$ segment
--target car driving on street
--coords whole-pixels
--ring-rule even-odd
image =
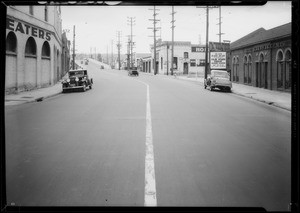
[[[87,70],[85,69],[80,69],[78,70],[70,70],[68,73],[68,79],[64,80],[62,83],[62,85],[63,93],[70,90],[76,90],[78,89],[84,92],[85,92],[87,87],[89,87],[89,89],[92,89],[93,79],[88,77]]]
[[[135,76],[139,76],[139,73],[136,67],[132,67],[134,68],[130,68],[128,71],[128,75],[130,76],[134,75]]]
[[[211,91],[217,88],[217,89],[222,90],[229,92],[231,92],[232,84],[231,80],[230,82],[230,77],[227,71],[225,70],[211,70],[211,74],[209,75],[208,75],[207,79],[204,79],[204,87],[206,90],[207,86]]]

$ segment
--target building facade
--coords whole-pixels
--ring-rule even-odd
[[[174,41],[173,66],[173,71],[180,75],[188,75],[197,73],[199,75],[204,75],[205,65],[205,45],[195,45],[190,42],[182,41]],[[166,75],[171,74],[171,69],[172,47],[172,41],[164,41],[158,40],[156,47],[156,63],[154,63],[154,49],[155,48],[151,47],[151,62],[149,57],[143,59],[143,72],[149,72],[154,73],[154,64],[156,64],[157,70],[157,74],[164,74]]]
[[[55,83],[63,76],[68,69],[67,64],[69,60],[69,44],[66,40],[66,38],[62,39],[62,24],[60,6],[10,6],[7,8],[6,29],[6,69],[5,90],[7,94],[30,90],[43,87],[46,87]]]
[[[287,92],[291,92],[291,79],[292,75],[291,60],[292,59],[291,22],[268,30],[261,28],[253,32],[234,42],[230,46],[230,69],[232,82],[240,83],[256,87]]]

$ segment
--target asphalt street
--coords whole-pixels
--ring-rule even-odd
[[[8,203],[25,206],[144,206],[145,184],[145,160],[146,150],[145,145],[147,128],[147,101],[151,107],[153,151],[157,206],[217,206],[262,207],[271,211],[286,211],[290,202],[291,186],[291,112],[238,96],[232,93],[205,90],[198,82],[181,81],[174,78],[158,78],[154,75],[142,74],[138,77],[128,76],[126,71],[100,69],[99,66],[90,62],[87,68],[94,82],[93,88],[87,91],[61,94],[43,101],[5,107],[7,170],[7,195]],[[149,87],[149,101],[146,95]]]

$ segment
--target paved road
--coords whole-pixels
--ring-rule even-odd
[[[269,210],[287,210],[290,199],[290,173],[291,113],[286,111],[241,97],[231,93],[213,92],[204,89],[197,83],[143,74],[138,77],[129,77],[125,71],[111,70],[102,70],[90,61],[88,68],[94,80],[94,86],[91,91],[62,94],[44,101],[15,106],[7,106],[5,110],[7,145],[7,190],[8,202],[18,205],[51,206],[85,205],[90,206],[143,206],[145,190],[145,166],[147,123],[147,99],[151,107],[152,135],[154,155],[156,194],[157,206],[250,206],[263,207]],[[149,100],[147,96],[147,84],[149,89]]]

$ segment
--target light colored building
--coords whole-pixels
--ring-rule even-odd
[[[189,75],[193,74],[204,75],[205,65],[205,45],[199,45],[191,44],[191,42],[183,41],[174,41],[174,57],[173,64],[174,72],[180,75]],[[156,58],[157,74],[163,74],[167,75],[171,74],[171,69],[172,47],[172,41],[164,41],[158,40],[156,48]],[[149,63],[151,68],[151,73],[154,73],[154,55],[153,46],[151,46],[151,57],[153,61],[149,62],[149,58],[145,58],[144,61],[143,67],[145,71],[148,71]]]
[[[69,57],[69,43],[62,40],[62,23],[60,6],[49,6],[45,5],[41,6],[8,6],[7,10],[6,27],[6,83],[5,88],[6,94],[35,89],[48,86],[56,83],[67,70],[66,64],[70,60],[61,57]]]

